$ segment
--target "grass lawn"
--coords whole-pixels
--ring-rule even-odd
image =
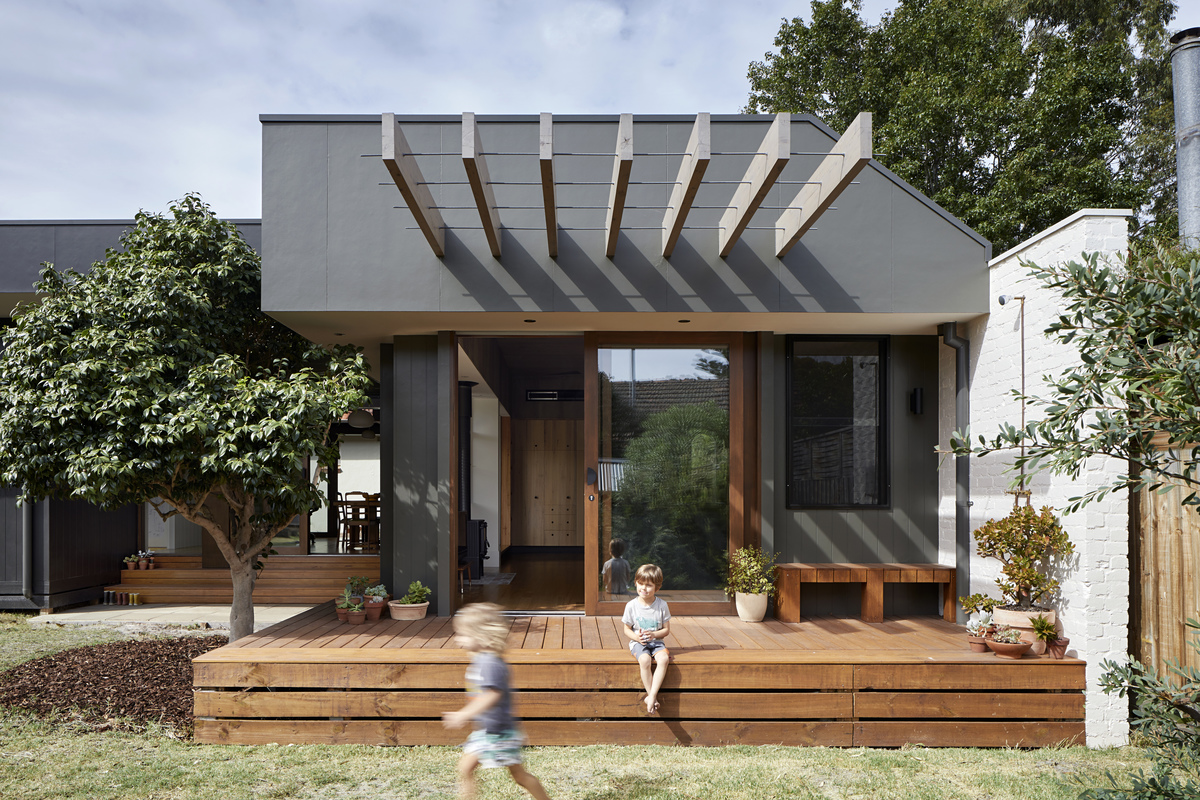
[[[1136,747],[1091,752],[1080,747],[1032,750],[908,749],[892,750],[764,747],[701,748],[596,746],[528,749],[526,766],[541,779],[552,797],[594,800],[636,800],[642,798],[695,798],[699,800],[761,800],[765,798],[828,798],[832,800],[1053,800],[1078,797],[1081,785],[1097,785],[1105,770],[1120,774],[1150,765]],[[357,746],[214,746],[181,741],[157,727],[141,733],[94,730],[64,715],[47,721],[22,712],[0,709],[0,796],[6,800],[141,798],[301,798],[362,799],[455,797],[456,747],[384,748]],[[0,668],[61,649],[120,638],[116,631],[28,626],[24,615],[0,614]],[[503,771],[487,770],[480,777],[480,798],[525,797]]]

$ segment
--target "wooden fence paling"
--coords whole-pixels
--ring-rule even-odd
[[[1200,669],[1200,657],[1190,643],[1196,634],[1184,624],[1189,617],[1200,619],[1200,509],[1181,504],[1186,494],[1182,488],[1174,487],[1162,494],[1144,490],[1139,494],[1134,561],[1138,566],[1136,616],[1132,623],[1135,627],[1135,657],[1162,672],[1164,662],[1169,659],[1181,665]]]

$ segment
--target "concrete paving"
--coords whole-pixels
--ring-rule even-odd
[[[100,604],[31,617],[30,624],[57,625],[103,625],[122,628],[145,626],[149,628],[188,628],[229,630],[230,605],[182,605],[160,604],[130,605],[104,605]],[[255,606],[255,631],[261,630],[309,609],[312,605],[280,605],[263,604]]]

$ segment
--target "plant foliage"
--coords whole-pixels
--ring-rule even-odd
[[[730,596],[738,593],[774,595],[775,583],[774,579],[776,554],[769,555],[757,546],[747,546],[736,549],[729,561],[729,569],[725,587],[726,594]]]
[[[1111,264],[1102,262],[1096,253],[1053,267],[1027,265],[1046,287],[1061,297],[1062,312],[1045,333],[1079,352],[1079,362],[1060,376],[1046,378],[1046,396],[1030,395],[1024,398],[1030,407],[1041,411],[1040,418],[1021,428],[1006,423],[995,436],[972,441],[966,432],[955,432],[951,442],[953,453],[982,455],[997,451],[1015,452],[1013,467],[1029,474],[1043,467],[1077,479],[1092,457],[1105,456],[1129,467],[1107,483],[1069,500],[1065,510],[1071,512],[1116,490],[1165,490],[1176,484],[1186,489],[1185,505],[1198,505],[1196,472],[1200,454],[1191,444],[1200,441],[1200,252],[1148,244]]]
[[[149,501],[165,519],[177,514],[207,530],[228,562],[234,579],[233,639],[252,631],[254,570],[276,534],[323,500],[305,464],[333,464],[338,448],[328,437],[332,421],[361,402],[369,380],[362,355],[350,347],[323,349],[267,317],[260,310],[260,261],[232,224],[218,220],[197,195],[172,203],[168,216],[140,211],[116,248],[84,274],[44,266],[37,288],[39,302],[20,306],[4,336],[0,360],[0,482],[20,486],[25,503],[52,496],[81,499],[108,508]]]
[[[1155,763],[1149,776],[1140,770],[1120,779],[1107,772],[1109,787],[1087,789],[1081,796],[1093,800],[1192,800],[1200,796],[1200,670],[1167,660],[1168,675],[1163,675],[1135,660],[1122,664],[1106,660],[1101,665],[1104,673],[1100,682],[1105,692],[1123,697],[1130,696],[1133,701],[1132,727],[1144,737],[1144,742]],[[1200,654],[1200,633],[1191,640],[1191,646]],[[1200,632],[1200,622],[1189,618],[1187,626]]]
[[[959,599],[968,613],[978,610],[990,611],[1003,604],[1024,610],[1031,608],[1042,598],[1056,591],[1060,583],[1044,572],[1056,559],[1074,553],[1074,546],[1051,509],[1044,506],[1039,513],[1028,505],[1017,505],[1007,517],[990,520],[973,533],[980,556],[997,558],[1003,564],[997,584],[1005,600],[999,600],[978,594]]]
[[[837,131],[843,131],[860,111],[872,111],[876,150],[889,168],[993,242],[999,253],[1084,207],[1134,207],[1146,221],[1170,229],[1174,224],[1174,135],[1167,25],[1176,13],[1171,0],[1093,0],[1089,2],[1049,2],[1045,0],[902,0],[873,27],[863,22],[859,0],[813,0],[811,22],[785,19],[774,40],[774,50],[749,66],[750,96],[745,111],[813,113]]]

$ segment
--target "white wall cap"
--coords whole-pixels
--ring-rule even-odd
[[[1127,218],[1133,216],[1134,212],[1130,209],[1081,209],[1058,223],[1042,231],[1005,252],[993,258],[989,263],[989,268],[995,267],[998,263],[1010,258],[1058,232],[1085,217],[1120,217]]]

